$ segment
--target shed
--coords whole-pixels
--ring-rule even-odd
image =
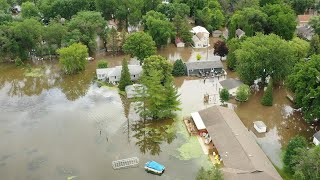
[[[263,133],[267,131],[267,127],[264,123],[263,121],[254,121],[256,122],[252,122],[254,123],[254,128],[258,131],[256,132]]]
[[[220,90],[223,88],[227,89],[232,96],[235,96],[236,94],[236,92],[239,86],[240,87],[243,83],[243,82],[239,80],[231,78],[224,80],[219,82],[221,87],[223,87]]]
[[[313,143],[316,145],[320,145],[320,131],[319,131],[313,135]]]
[[[243,30],[239,29],[237,29],[235,33],[236,33],[236,35],[239,39],[246,34],[245,33]]]
[[[223,166],[221,169],[225,179],[240,180],[280,180],[282,179],[266,155],[259,146],[252,135],[244,125],[235,112],[231,109],[219,106],[213,106],[198,112],[207,130],[209,135],[212,139],[212,141],[223,161]]]
[[[220,60],[216,61],[210,60],[208,61],[201,61],[189,62],[185,63],[187,68],[187,72],[188,76],[193,75],[207,75],[211,74],[215,72],[218,73],[222,73],[223,71],[223,65]]]
[[[200,116],[198,112],[194,112],[190,114],[192,115],[191,116],[193,120],[193,121],[195,124],[198,130],[201,131],[205,130],[206,128],[203,122],[203,121]]]
[[[182,38],[176,37],[175,42],[175,43],[178,48],[185,47],[185,43],[180,39]]]

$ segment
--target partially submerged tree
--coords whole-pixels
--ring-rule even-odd
[[[67,74],[74,74],[80,71],[83,71],[87,62],[86,57],[88,57],[88,48],[80,43],[75,43],[77,44],[72,44],[71,46],[62,48],[57,50],[58,54],[60,55],[59,59],[59,63],[62,65],[63,71]]]
[[[131,80],[130,71],[129,73],[128,63],[126,59],[123,59],[122,64],[121,76],[118,87],[121,91],[124,91],[126,86],[132,84]]]
[[[219,92],[219,94],[221,103],[223,104],[229,100],[230,99],[230,95],[228,90],[224,88]]]
[[[237,62],[235,52],[238,48],[240,48],[241,43],[240,39],[236,38],[232,38],[227,41],[228,52],[227,61],[227,67],[232,70],[235,70],[236,68]]]
[[[123,47],[124,52],[131,55],[131,57],[137,57],[137,58],[140,62],[141,65],[143,61],[143,60],[148,57],[155,54],[156,51],[155,42],[153,41],[151,36],[143,32],[136,32],[129,35],[124,44]]]
[[[263,96],[261,100],[261,104],[265,106],[272,106],[273,104],[273,83],[271,78],[270,78],[266,91],[265,91]]]
[[[214,53],[215,55],[219,55],[220,57],[220,61],[222,58],[222,57],[226,56],[228,53],[228,48],[225,42],[223,41],[219,41],[221,40],[217,41],[218,42],[214,43]]]
[[[250,89],[248,85],[244,84],[240,86],[240,88],[239,86],[237,90],[235,99],[241,102],[243,102],[247,101],[250,95]]]
[[[176,60],[173,66],[172,75],[175,76],[185,76],[186,74],[186,67],[182,60],[181,59],[177,59],[179,60]]]

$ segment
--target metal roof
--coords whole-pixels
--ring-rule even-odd
[[[202,69],[215,68],[223,68],[223,65],[220,60],[216,61],[211,60],[207,61],[203,61],[199,60],[201,61],[189,62],[185,63],[188,70]]]
[[[194,112],[192,113],[191,114],[192,118],[198,130],[206,129],[206,128],[198,112]]]
[[[219,82],[223,88],[227,88],[225,89],[229,90],[240,86],[244,83],[241,81],[236,79],[230,78]]]
[[[193,27],[191,31],[191,32],[196,34],[199,33],[205,33],[209,34],[209,33],[204,27],[200,26],[195,26],[197,27]]]
[[[219,106],[214,106],[204,110],[198,111],[204,123],[209,134],[223,161],[224,167],[221,169],[224,174],[226,179],[253,179],[266,180],[273,179],[275,180],[282,179],[268,158],[259,146],[237,115],[233,110]]]

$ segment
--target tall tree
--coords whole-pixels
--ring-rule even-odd
[[[225,20],[224,14],[222,12],[221,7],[218,1],[216,0],[211,0],[203,9],[199,10],[196,11],[196,17],[195,15],[196,23],[198,24],[206,27],[208,31],[210,31],[222,28],[224,24]]]
[[[271,78],[270,77],[266,91],[265,91],[263,96],[261,100],[261,104],[265,106],[272,106],[273,104],[273,83]]]
[[[157,12],[151,11],[144,16],[145,24],[147,28],[147,31],[151,36],[155,42],[158,47],[163,46],[161,45],[166,45],[169,39],[174,37],[175,33],[173,24],[167,20],[167,18],[162,14]]]
[[[320,16],[315,16],[310,19],[309,23],[313,29],[314,29],[315,33],[319,35],[320,33]]]
[[[310,48],[309,55],[318,54],[320,54],[320,39],[318,34],[314,34],[310,42]]]
[[[62,46],[62,44],[63,40],[67,34],[67,27],[62,25],[63,24],[59,23],[53,21],[47,26],[46,26],[44,31],[43,32],[43,40],[48,44],[49,48],[48,48],[50,52],[47,53],[52,54],[56,52],[54,51]],[[51,50],[51,49],[53,49],[52,53]]]
[[[267,35],[259,34],[253,37],[248,37],[245,41],[241,43],[240,49],[236,50],[235,55],[236,53],[237,67],[236,69],[239,74],[241,79],[247,84],[252,84],[255,79],[262,78],[264,81],[267,76],[271,76],[275,83],[285,79],[287,75],[291,72],[295,61],[294,54],[293,50],[289,43],[282,39],[278,36],[273,34]]]
[[[235,70],[236,68],[237,63],[236,58],[235,52],[239,47],[240,49],[241,41],[244,38],[241,38],[241,40],[237,38],[232,38],[227,41],[228,52],[227,61],[227,67],[232,70]]]
[[[97,10],[101,12],[103,17],[108,20],[115,18],[115,16],[117,8],[117,0],[95,0],[95,5],[97,8]]]
[[[70,45],[72,46],[62,48],[57,50],[58,54],[60,55],[59,59],[59,63],[62,65],[63,71],[67,74],[74,74],[85,69],[85,66],[87,62],[86,57],[88,57],[88,49],[86,46],[79,43],[75,44]]]
[[[295,172],[294,171],[294,168],[297,163],[297,162],[294,161],[294,157],[298,155],[299,152],[298,149],[306,149],[307,146],[307,142],[305,138],[301,136],[296,136],[290,140],[287,146],[284,154],[283,161],[285,168],[285,170],[291,173]]]
[[[167,19],[168,17],[170,21],[171,20],[176,16],[187,17],[190,13],[190,8],[187,4],[181,3],[162,3],[157,6],[157,11],[162,13],[162,14],[166,15]]]
[[[304,40],[297,37],[295,37],[290,41],[289,42],[290,45],[293,49],[295,58],[298,60],[303,59],[301,58],[306,58],[310,50],[310,43]]]
[[[267,24],[268,24],[264,31],[267,33],[273,33],[287,40],[291,40],[293,37],[294,33],[296,29],[297,22],[296,21],[296,16],[294,12],[291,7],[283,3],[281,4],[268,4],[262,8],[262,10],[267,16]]]
[[[173,20],[173,23],[175,27],[176,31],[176,36],[181,38],[183,42],[187,44],[191,44],[192,42],[192,33],[190,31],[191,27],[186,18],[187,17],[181,17],[180,15],[176,15]]]
[[[304,119],[308,122],[312,122],[317,121],[320,117],[320,59],[320,55],[313,55],[310,60],[306,62],[302,61],[296,64],[294,68],[292,73],[288,77],[286,83],[289,88],[295,93],[295,103],[297,107],[301,108],[303,113]]]
[[[121,91],[124,91],[126,86],[132,84],[131,80],[130,71],[129,73],[128,63],[126,59],[123,59],[122,64],[121,76],[118,87]]]
[[[172,75],[175,76],[185,76],[186,74],[186,67],[182,60],[180,59],[179,59],[175,61],[173,66]]]
[[[222,58],[222,57],[226,56],[228,53],[228,48],[225,42],[223,41],[219,41],[221,40],[217,41],[218,42],[214,43],[214,53],[215,55],[219,55],[220,57],[220,61]]]
[[[310,8],[314,8],[315,2],[315,0],[286,0],[293,8],[295,10],[296,14],[304,14],[305,11]]]
[[[31,2],[24,2],[23,4],[22,2],[21,9],[22,9],[21,14],[23,18],[30,18],[35,17],[33,18],[38,17],[39,17],[39,11],[35,4]]]
[[[153,41],[151,36],[143,32],[136,32],[131,34],[130,34],[126,40],[123,46],[123,49],[125,53],[129,54],[133,57],[137,57],[141,64],[145,58],[155,54],[156,51],[155,42]]]

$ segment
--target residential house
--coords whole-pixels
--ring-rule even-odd
[[[236,94],[238,87],[239,87],[244,83],[241,81],[236,79],[230,78],[219,82],[221,87],[219,89],[220,91],[223,87],[224,88],[228,90],[230,95],[235,96],[236,96]]]
[[[117,67],[109,68],[96,69],[97,77],[100,80],[104,80],[110,83],[117,83],[120,81],[121,75],[122,66],[115,66]],[[142,72],[142,66],[138,65],[128,65],[129,70],[132,82],[138,80]]]
[[[239,29],[237,29],[235,33],[236,33],[236,35],[239,39],[245,35],[245,32],[243,30]]]
[[[298,15],[297,19],[298,23],[297,27],[300,27],[310,25],[308,24],[310,20],[313,15]]]
[[[314,35],[314,29],[309,25],[304,25],[306,26],[297,27],[296,32],[297,32],[297,36],[303,39],[309,40],[309,41],[311,40],[313,35]]]
[[[225,72],[223,69],[223,63],[222,65],[221,61],[216,61],[211,60],[207,61],[201,61],[189,62],[185,63],[185,64],[187,68],[187,75],[190,76],[194,75],[197,76],[205,76],[224,73]]]
[[[213,106],[198,112],[212,142],[214,148],[212,154],[214,155],[218,154],[223,165],[220,169],[226,180],[280,180],[282,179],[266,155],[237,115],[233,110],[225,107],[217,106]]]
[[[178,48],[181,47],[185,47],[185,43],[180,39],[182,38],[176,37],[175,42],[175,43]]]
[[[319,131],[313,135],[313,143],[316,145],[320,145],[320,131]]]
[[[193,34],[193,35],[192,39],[194,44],[194,48],[205,48],[210,46],[209,41],[209,33],[205,28],[200,26],[195,26],[197,27],[193,27],[191,31]]]
[[[162,0],[162,3],[167,4],[171,3],[170,2],[170,0]]]

